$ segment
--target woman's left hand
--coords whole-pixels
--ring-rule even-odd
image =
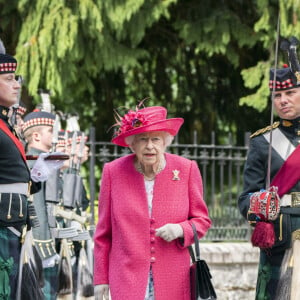
[[[165,240],[165,241],[170,242],[178,238],[183,238],[183,231],[182,227],[178,224],[171,224],[169,223],[157,229],[156,230],[156,236],[158,236]]]

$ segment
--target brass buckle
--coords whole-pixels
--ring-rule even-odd
[[[300,192],[291,192],[291,207],[300,207]]]

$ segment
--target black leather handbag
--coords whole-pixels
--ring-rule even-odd
[[[195,255],[192,247],[189,247],[190,254],[192,259],[192,264],[190,268],[191,292],[191,300],[213,300],[217,299],[217,296],[215,290],[211,281],[212,276],[211,276],[209,268],[204,259],[200,259],[200,251],[199,242],[195,226],[192,222],[193,233],[194,231],[195,249]]]

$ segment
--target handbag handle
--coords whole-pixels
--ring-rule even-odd
[[[194,236],[195,250],[196,258],[195,256],[195,261],[200,261],[200,252],[199,241],[195,225],[192,222],[191,224],[193,231]]]

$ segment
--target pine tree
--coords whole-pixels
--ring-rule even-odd
[[[1,31],[0,36],[4,41],[8,52],[17,56],[19,64],[18,72],[25,78],[24,97],[31,108],[39,102],[38,88],[51,89],[51,99],[56,108],[65,112],[79,112],[81,126],[86,129],[92,124],[96,127],[97,139],[109,140],[111,136],[107,131],[113,123],[113,109],[121,106],[134,107],[138,101],[147,97],[146,105],[165,105],[168,109],[170,116],[180,116],[186,119],[180,134],[183,141],[191,142],[191,134],[196,128],[202,143],[210,142],[210,131],[215,130],[220,138],[228,131],[236,132],[238,138],[242,140],[242,132],[255,130],[260,126],[264,126],[269,119],[269,95],[268,84],[269,68],[274,66],[277,17],[280,8],[280,32],[282,36],[300,35],[297,23],[300,8],[296,0],[215,1],[205,0],[70,0],[58,1],[28,0],[10,1],[0,0]],[[278,66],[287,61],[284,55],[280,53]],[[255,118],[257,123],[250,122]]]

